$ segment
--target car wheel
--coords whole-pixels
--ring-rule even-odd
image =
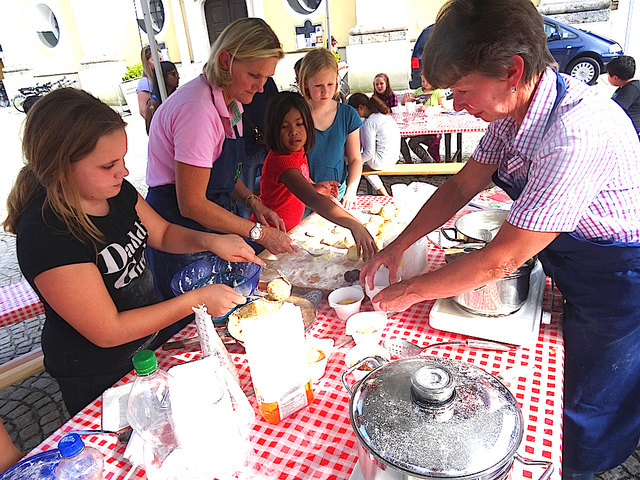
[[[595,84],[600,74],[600,66],[597,60],[590,57],[582,57],[574,60],[568,66],[566,73],[590,85]]]

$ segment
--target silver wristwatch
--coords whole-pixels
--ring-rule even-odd
[[[255,225],[251,228],[249,233],[251,240],[257,241],[261,239],[263,235],[263,231],[262,226],[260,223],[255,223]]]

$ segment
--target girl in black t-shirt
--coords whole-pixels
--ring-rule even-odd
[[[156,213],[124,178],[128,173],[124,161],[127,145],[124,120],[108,106],[82,90],[66,88],[54,91],[42,98],[28,114],[24,128],[23,147],[26,164],[20,172],[8,199],[8,216],[4,223],[5,229],[17,234],[18,260],[23,273],[45,305],[46,318],[42,338],[45,368],[58,382],[70,414],[74,415],[130,370],[132,355],[142,348],[156,348],[168,335],[162,330],[192,314],[191,306],[205,304],[213,316],[223,315],[236,305],[245,302],[245,298],[226,285],[209,285],[160,303],[144,254],[146,245],[171,253],[210,251],[229,261],[249,261],[263,264],[240,236],[199,232],[169,223]]]

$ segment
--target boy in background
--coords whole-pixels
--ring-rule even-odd
[[[630,56],[622,55],[610,61],[606,68],[608,75],[608,79],[611,85],[618,87],[611,98],[623,108],[632,121],[637,133],[640,135],[640,81],[633,78],[635,74],[636,67],[634,58]]]

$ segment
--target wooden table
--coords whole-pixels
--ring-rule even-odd
[[[256,413],[251,435],[254,453],[247,466],[247,474],[256,473],[256,478],[283,479],[349,479],[357,460],[356,439],[349,422],[349,397],[340,381],[340,375],[345,370],[344,355],[354,344],[348,343],[336,349],[329,359],[325,376],[314,384],[315,402],[275,425],[268,424],[259,415],[254,397],[249,397]],[[558,324],[559,310],[553,312],[551,324],[542,326],[535,346],[507,352],[498,352],[451,346],[429,349],[424,354],[449,358],[473,364],[492,374],[499,374],[505,379],[523,411],[525,433],[519,451],[525,458],[551,460],[556,468],[551,478],[559,480],[562,448],[562,397],[564,352],[562,330]],[[432,329],[428,324],[429,312],[435,302],[429,301],[416,305],[404,312],[390,316],[383,334],[384,338],[399,337],[421,345],[450,340],[462,340],[465,336]],[[105,480],[123,480],[131,466],[123,457],[124,448],[109,436],[87,436],[85,441],[105,455]],[[78,414],[32,451],[30,455],[54,448],[65,433],[76,429],[95,429],[101,427],[101,401],[100,397]],[[324,299],[318,306],[318,319],[306,334],[320,338],[331,338],[339,342],[345,339],[345,322],[338,320]],[[230,345],[229,350],[238,370],[242,388],[248,392],[252,386],[246,356],[239,345]],[[157,351],[161,368],[200,358],[200,352]],[[516,462],[512,474],[513,479],[536,479],[542,474],[542,467],[525,467]],[[436,267],[444,264],[443,250],[427,242],[430,263]],[[376,197],[358,197],[357,207],[365,210]],[[190,324],[176,338],[193,337],[196,328]],[[544,303],[548,309],[551,304],[551,290],[548,284]],[[130,373],[117,384],[132,382],[134,375]],[[367,299],[363,304],[362,310],[373,310]],[[146,478],[140,471],[131,478]],[[560,309],[560,300],[554,303]]]
[[[420,111],[396,113],[391,114],[400,127],[402,137],[409,137],[418,135],[439,134],[444,134],[445,140],[445,162],[455,161],[462,162],[462,133],[467,132],[483,132],[487,130],[488,123],[467,113],[453,112],[452,111],[433,113],[428,109],[427,113]],[[452,133],[456,133],[457,149],[453,156],[451,154],[451,137]]]

